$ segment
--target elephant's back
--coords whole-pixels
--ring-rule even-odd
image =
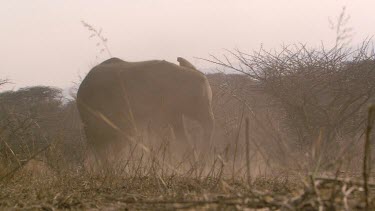
[[[105,74],[109,74],[109,72],[117,71],[120,72],[127,77],[142,77],[151,78],[170,77],[182,76],[186,78],[205,78],[205,75],[201,72],[195,69],[192,69],[184,66],[180,66],[173,63],[168,62],[164,60],[153,60],[134,62],[130,62],[122,60],[118,58],[114,57],[104,61],[92,69],[90,72],[93,75],[97,74],[100,75],[101,73],[96,72],[105,72]]]
[[[125,91],[134,94],[142,93],[145,95],[154,95],[160,93],[164,94],[182,88],[193,88],[207,83],[207,79],[204,74],[196,70],[191,70],[190,68],[182,67],[172,63],[162,60],[154,60],[138,62],[127,62],[117,58],[111,58],[94,67],[87,75],[82,82],[78,90],[77,96],[78,98],[83,95],[96,96],[100,92],[118,89],[119,86],[126,87]]]

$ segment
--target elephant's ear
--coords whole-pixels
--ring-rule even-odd
[[[196,70],[197,70],[194,65],[193,65],[188,61],[185,59],[181,57],[178,57],[177,60],[178,61],[180,66],[190,68]]]

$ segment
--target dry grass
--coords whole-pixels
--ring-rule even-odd
[[[242,210],[246,209],[277,210],[361,210],[365,208],[365,201],[363,185],[360,175],[353,175],[350,179],[340,172],[317,173],[312,175],[271,164],[266,165],[259,156],[247,152],[244,159],[237,158],[236,165],[231,164],[233,154],[228,154],[228,148],[216,150],[202,160],[196,159],[193,152],[182,153],[179,157],[169,148],[170,144],[165,141],[154,146],[137,144],[125,148],[122,159],[116,161],[112,160],[109,165],[91,168],[89,160],[77,165],[73,166],[68,163],[54,163],[56,159],[42,161],[37,159],[42,157],[40,151],[31,159],[17,167],[17,171],[12,171],[11,177],[3,178],[0,182],[0,209],[29,210],[44,210],[65,209],[116,210],[120,209],[143,210],[196,210]],[[374,196],[372,192],[375,186],[370,178],[368,184],[370,196]],[[369,197],[369,208],[374,207],[375,198]],[[59,148],[55,147],[51,153],[59,156]],[[239,148],[237,156],[247,149]],[[251,165],[251,176],[248,172]]]
[[[99,210],[106,209],[122,209],[159,210],[174,209],[233,210],[249,208],[257,209],[264,208],[268,210],[317,210],[321,208],[329,209],[348,210],[363,209],[365,205],[361,183],[348,180],[300,177],[291,173],[264,175],[255,178],[249,187],[246,178],[237,178],[233,181],[230,177],[220,176],[218,171],[210,176],[196,177],[186,174],[172,174],[161,176],[160,172],[147,173],[152,167],[145,164],[140,171],[144,173],[129,174],[131,168],[138,168],[129,166],[129,171],[117,172],[119,165],[115,168],[93,173],[83,170],[56,172],[45,166],[42,162],[31,161],[22,171],[18,171],[12,179],[2,181],[0,185],[0,208],[20,210],[87,209]],[[369,202],[374,203],[374,197]]]

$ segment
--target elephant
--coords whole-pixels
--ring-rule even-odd
[[[184,117],[197,121],[203,130],[203,141],[210,145],[214,128],[214,117],[212,109],[212,93],[210,85],[205,75],[184,58],[178,57],[179,65],[162,60],[155,60],[136,62],[129,62],[116,58],[109,59],[92,68],[79,86],[77,94],[77,105],[88,143],[99,155],[104,156],[105,150],[111,145],[118,149],[117,144],[136,137],[137,133],[151,124],[156,125],[166,124],[170,126],[176,140],[183,143],[188,141],[184,123]]]

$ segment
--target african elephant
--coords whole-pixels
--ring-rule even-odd
[[[84,130],[89,144],[99,153],[112,144],[123,142],[133,137],[141,128],[145,128],[151,121],[155,125],[168,124],[172,129],[176,139],[181,142],[187,142],[187,137],[184,125],[183,116],[197,121],[203,129],[204,140],[210,144],[214,126],[214,117],[211,106],[212,96],[211,88],[205,75],[199,71],[188,61],[179,57],[180,66],[163,60],[157,60],[138,62],[127,62],[117,58],[111,58],[94,67],[83,80],[78,90],[77,97],[77,106],[84,126]]]

